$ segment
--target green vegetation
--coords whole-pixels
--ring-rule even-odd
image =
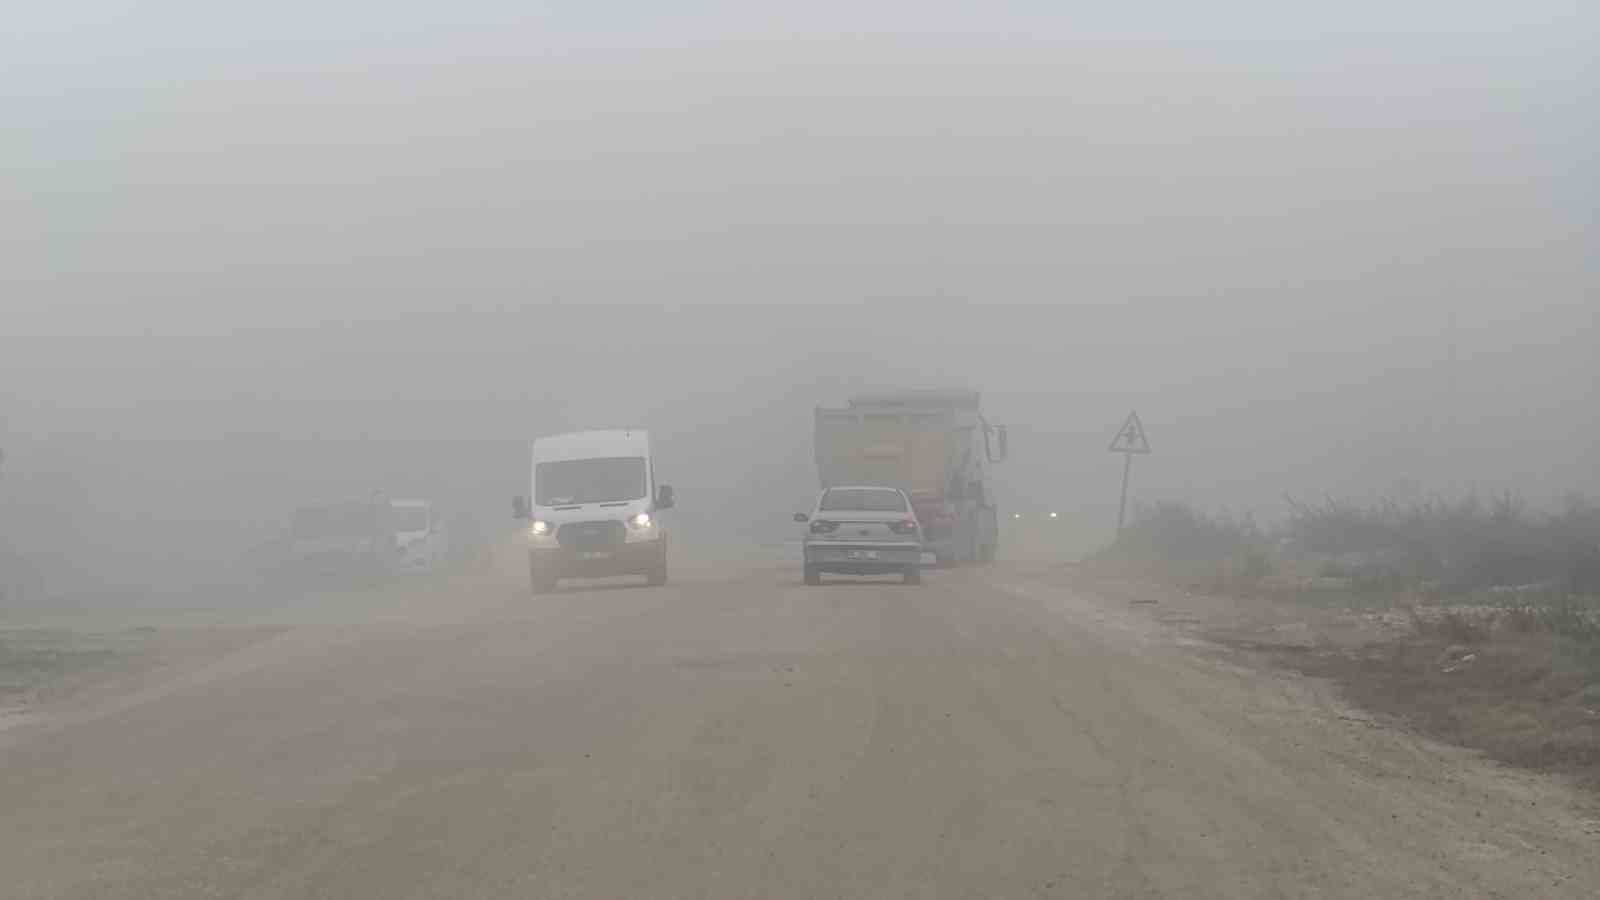
[[[1504,493],[1485,501],[1473,494],[1457,500],[1426,498],[1403,503],[1389,499],[1363,505],[1328,499],[1318,505],[1289,500],[1290,514],[1282,530],[1283,545],[1299,558],[1321,560],[1320,574],[1351,578],[1356,589],[1399,590],[1429,589],[1453,595],[1485,588],[1525,586],[1582,593],[1600,591],[1600,506],[1580,496],[1569,496],[1558,513],[1535,515],[1514,494]]]
[[[1380,607],[1402,605],[1448,608],[1453,628],[1551,633],[1600,647],[1600,505],[1581,496],[1569,496],[1556,512],[1534,513],[1516,495],[1505,493],[1485,499],[1472,495],[1457,499],[1384,500],[1363,504],[1329,498],[1317,504],[1288,499],[1288,515],[1280,525],[1264,530],[1249,517],[1205,512],[1178,500],[1137,507],[1120,540],[1096,554],[1096,560],[1152,567],[1194,591],[1267,593],[1321,606]]]
[[[30,701],[35,693],[59,682],[64,676],[91,673],[110,669],[126,658],[131,649],[145,642],[146,636],[140,633],[88,634],[54,630],[23,629],[0,632],[0,706]]]

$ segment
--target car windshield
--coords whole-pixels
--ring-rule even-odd
[[[537,463],[535,470],[535,504],[541,506],[551,506],[624,501],[642,498],[646,495],[645,460],[641,457],[615,457]]]
[[[907,507],[903,496],[898,490],[880,489],[831,489],[824,495],[820,505],[821,511],[853,510],[858,511],[903,512]]]
[[[428,510],[424,507],[406,506],[408,507],[391,507],[388,514],[390,532],[399,533],[423,531],[428,528]]]

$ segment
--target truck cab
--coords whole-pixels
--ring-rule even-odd
[[[659,513],[674,506],[673,488],[657,483],[649,436],[644,430],[611,430],[570,433],[537,439],[532,445],[531,495],[513,499],[514,515],[528,522],[527,535],[531,586],[536,593],[554,590],[562,578],[643,575],[651,585],[664,584],[667,578],[667,532]]]

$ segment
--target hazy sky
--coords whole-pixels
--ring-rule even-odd
[[[1570,488],[1599,491],[1600,7],[1581,2],[1387,4],[1123,3],[878,4],[644,3],[289,2],[251,6],[178,1],[34,4],[0,36],[0,304],[1,534],[19,546],[66,546],[88,533],[104,558],[145,558],[208,535],[207,554],[276,523],[294,503],[378,486],[429,493],[495,517],[526,480],[526,439],[558,429],[637,422],[659,431],[662,476],[678,483],[684,521],[738,530],[768,509],[776,524],[811,490],[810,410],[860,387],[971,383],[1016,437],[1002,492],[1010,508],[1060,507],[1091,532],[1114,510],[1118,462],[1103,447],[1129,407],[1141,410],[1157,452],[1137,472],[1137,494],[1276,513],[1279,495],[1514,487],[1540,500]]]

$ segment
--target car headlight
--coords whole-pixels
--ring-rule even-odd
[[[552,531],[551,524],[543,520],[536,520],[531,523],[530,530],[531,534],[535,536],[544,536],[549,535]]]
[[[643,530],[648,528],[652,523],[652,517],[647,513],[641,512],[627,520],[628,526],[636,530]]]

